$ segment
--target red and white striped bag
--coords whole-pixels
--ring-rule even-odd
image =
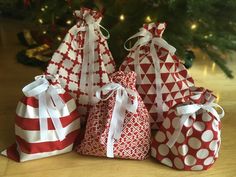
[[[102,19],[102,15],[100,12],[85,8],[81,8],[81,10],[73,12],[78,21],[76,25],[75,25],[69,30],[59,48],[56,50],[49,63],[46,73],[53,75],[58,74],[60,82],[63,88],[71,94],[76,100],[78,104],[78,108],[82,123],[85,121],[88,115],[89,109],[97,100],[95,96],[95,91],[104,85],[109,83],[109,79],[108,75],[115,71],[115,64],[107,43],[107,39],[109,38],[109,34],[107,30],[99,24]],[[107,32],[107,36],[104,36],[101,31],[101,28]]]
[[[2,152],[2,154],[13,160],[20,162],[42,158],[65,153],[71,151],[80,129],[80,121],[75,100],[60,86],[55,77],[45,75],[36,77],[36,80],[23,88],[24,96],[18,104],[16,111],[15,126],[15,133],[16,143],[9,147],[9,148]]]

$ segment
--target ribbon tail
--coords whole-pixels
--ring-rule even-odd
[[[106,156],[110,158],[114,158],[114,139],[111,131],[110,130],[108,134],[107,145],[107,151]]]
[[[135,72],[137,75],[137,82],[136,80],[137,84],[141,84],[142,79],[141,78],[140,64],[139,61],[140,50],[140,46],[135,50],[134,55],[134,64]]]
[[[167,146],[170,148],[172,148],[175,143],[177,140],[180,134],[181,130],[182,129],[176,129],[170,138],[167,143]]]
[[[91,102],[93,97],[94,91],[93,85],[94,81],[93,75],[94,69],[95,51],[94,53],[95,47],[95,34],[94,34],[95,32],[94,27],[93,25],[89,25],[89,58],[88,56],[89,60],[89,66],[88,79],[89,77],[88,82],[88,88],[89,88],[88,92],[89,98],[89,102]]]
[[[126,108],[121,104],[125,104],[122,102],[125,101],[124,98],[127,99],[127,94],[124,94],[124,92],[122,97],[121,94],[121,90],[118,90],[116,96],[116,102],[113,110],[112,117],[109,130],[107,144],[107,157],[114,158],[114,146],[115,138],[117,141],[120,137],[123,127],[124,120]]]
[[[57,133],[58,138],[61,142],[64,138],[65,140],[65,134],[64,129],[61,123],[60,119],[60,115],[57,109],[55,108],[57,107],[54,107],[53,103],[49,95],[48,98],[49,101],[48,106],[48,112],[51,118],[53,124],[55,128],[56,133]]]
[[[153,62],[155,69],[155,76],[156,92],[156,99],[155,101],[157,105],[157,110],[158,122],[162,122],[164,120],[163,113],[163,106],[162,89],[161,84],[162,78],[161,80],[160,65],[160,60],[158,56],[157,55],[154,44],[152,41],[151,46],[151,53],[153,61]]]
[[[167,143],[167,146],[170,148],[174,147],[173,146],[176,142],[180,134],[183,127],[184,123],[189,117],[189,115],[183,115],[180,120],[178,125],[176,126],[178,126],[175,130],[171,137],[169,139]]]
[[[39,94],[38,98],[39,102],[39,118],[40,134],[40,140],[46,140],[47,138],[48,125],[47,120],[48,116],[47,109],[46,93],[44,92],[40,94]]]
[[[83,53],[83,59],[81,69],[80,83],[80,87],[81,91],[85,92],[86,88],[84,87],[86,87],[86,83],[88,79],[87,76],[88,67],[89,61],[89,30],[88,27],[85,33],[85,39]]]

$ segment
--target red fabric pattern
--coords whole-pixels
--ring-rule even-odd
[[[155,79],[155,69],[153,62],[155,60],[160,60],[160,70],[161,78],[159,78],[161,83],[161,92],[157,94],[162,94],[163,104],[162,108],[164,117],[166,116],[169,109],[175,105],[179,103],[187,101],[189,97],[189,87],[193,86],[194,84],[192,77],[189,76],[187,70],[181,62],[175,55],[171,55],[168,50],[159,46],[155,45],[157,54],[159,58],[152,58],[150,51],[150,43],[146,45],[141,47],[139,55],[139,59],[135,59],[135,50],[138,50],[138,47],[131,50],[120,67],[120,71],[135,71],[135,60],[139,60],[139,63],[140,73],[136,73],[141,76],[141,80],[138,80],[136,87],[139,93],[142,98],[145,105],[148,110],[151,117],[151,125],[152,129],[157,129],[161,122],[160,118],[158,118],[157,112],[157,108],[156,99],[157,93]],[[158,37],[162,37],[166,24],[160,23],[151,23],[149,24],[145,24],[142,26],[154,35],[152,36]]]
[[[81,8],[81,10],[74,13],[78,21],[76,25],[77,26],[77,30],[75,34],[68,32],[59,48],[55,52],[53,56],[48,65],[46,73],[54,75],[59,73],[60,81],[64,89],[70,93],[76,100],[78,104],[78,108],[81,119],[82,118],[83,122],[86,121],[90,107],[94,104],[95,100],[89,100],[88,92],[91,88],[88,87],[88,83],[86,83],[86,87],[85,91],[80,89],[80,84],[82,64],[84,59],[83,52],[83,48],[85,45],[85,41],[86,31],[82,31],[78,30],[78,28],[88,26],[85,21],[85,17],[90,16],[95,20],[93,21],[100,23],[102,16],[100,12],[92,10],[85,8]],[[101,35],[98,29],[95,29],[95,35],[97,38],[95,42],[95,46],[94,53],[95,51],[94,65],[94,69],[92,72],[93,76],[93,80],[94,91],[101,87],[110,81],[109,80],[108,75],[115,71],[115,64],[113,58],[109,49],[107,43],[106,39]]]
[[[80,120],[75,101],[68,93],[64,92],[60,96],[64,102],[65,106],[60,113],[61,116],[60,119],[62,126],[64,129],[65,138],[60,141],[57,136],[53,141],[48,137],[56,137],[52,135],[55,134],[55,128],[50,117],[47,118],[48,124],[48,136],[46,140],[40,140],[39,136],[40,132],[39,116],[38,107],[38,98],[34,97],[23,97],[19,103],[16,112],[15,132],[16,136],[16,143],[15,143],[4,151],[1,153],[11,159],[19,162],[41,158],[68,152],[72,150],[73,145],[79,133],[80,124]],[[26,117],[26,115],[30,115],[32,117]],[[61,152],[57,152],[58,149]]]
[[[127,111],[121,136],[114,144],[114,155],[116,158],[135,159],[141,160],[146,158],[149,150],[150,144],[150,127],[149,116],[140,96],[138,94],[138,106],[137,113],[131,113]],[[92,108],[89,116],[86,128],[85,137],[81,145],[77,149],[78,152],[85,155],[102,156],[106,156],[106,150],[108,133],[113,110],[115,102],[115,93],[107,100],[101,101]],[[125,73],[121,72],[115,72],[111,77],[111,81],[121,84],[124,88],[129,88],[137,92],[135,88],[135,76],[136,76],[134,72]]]
[[[156,134],[152,141],[151,150],[151,155],[159,161],[164,164],[170,167],[180,170],[205,170],[209,168],[213,165],[215,161],[218,157],[221,141],[220,135],[221,133],[221,122],[216,119],[212,114],[202,109],[196,113],[196,120],[192,117],[187,121],[185,122],[180,134],[178,138],[173,147],[169,148],[166,144],[171,136],[175,130],[176,122],[181,118],[177,114],[175,106],[168,111],[167,117],[164,120],[162,125]],[[202,88],[198,88],[191,91],[191,101],[184,104],[204,104],[214,97],[210,91]],[[182,106],[180,104],[176,106]]]

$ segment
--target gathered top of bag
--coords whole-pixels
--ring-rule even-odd
[[[213,92],[209,90],[202,87],[191,87],[190,90],[190,98],[189,96],[190,101],[192,101],[196,104],[202,104],[211,103],[215,101],[216,97],[217,96],[213,95]]]
[[[119,71],[115,72],[114,74],[112,74],[110,78],[111,78],[111,82],[113,82],[121,84],[123,87],[133,89],[131,90],[135,90],[136,77],[136,73],[132,71],[133,72],[126,72]]]
[[[102,15],[101,12],[86,8],[82,8],[79,10],[74,11],[74,16],[80,21],[84,22],[84,24],[95,23],[93,22],[100,23],[102,19]]]
[[[161,23],[157,22],[155,23],[151,23],[145,24],[144,23],[143,28],[149,31],[153,36],[158,37],[162,37],[163,34],[166,27],[166,23]]]

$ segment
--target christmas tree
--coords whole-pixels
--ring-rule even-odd
[[[28,10],[34,11],[34,15],[31,19],[35,22],[42,35],[55,49],[59,44],[67,30],[76,22],[73,16],[73,11],[82,7],[86,7],[96,9],[102,11],[103,15],[102,25],[108,29],[112,37],[108,40],[110,48],[118,65],[120,64],[127,53],[124,49],[123,45],[126,39],[138,31],[143,23],[156,22],[166,22],[168,25],[163,37],[172,45],[177,48],[177,55],[184,60],[192,59],[193,55],[192,48],[199,48],[208,55],[211,60],[216,63],[229,78],[233,77],[232,73],[226,65],[227,55],[236,49],[236,2],[233,0],[202,0],[200,1],[192,0],[107,0],[41,0],[23,0],[28,7]]]

